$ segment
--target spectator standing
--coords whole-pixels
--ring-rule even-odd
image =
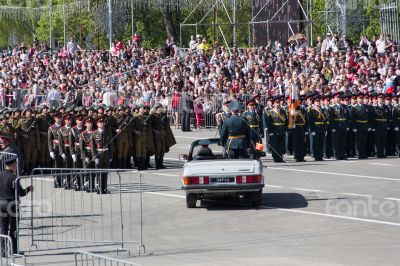
[[[202,101],[200,97],[197,97],[194,103],[194,113],[196,117],[196,123],[197,129],[200,129],[202,125],[202,123],[204,112]]]
[[[51,107],[55,109],[58,107],[59,102],[61,98],[61,94],[59,90],[54,86],[52,86],[52,88],[49,92],[47,96],[47,98]]]

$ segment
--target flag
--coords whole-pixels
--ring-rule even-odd
[[[291,83],[291,88],[289,94],[289,98],[288,102],[289,108],[289,128],[293,128],[293,119],[296,114],[296,109],[300,104],[297,92],[297,87],[292,84]]]

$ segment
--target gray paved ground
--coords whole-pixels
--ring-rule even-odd
[[[144,242],[146,246],[146,254],[139,257],[136,251],[137,244],[128,245],[135,257],[129,258],[125,252],[118,257],[146,265],[400,265],[400,169],[399,158],[315,162],[309,157],[305,163],[295,163],[291,157],[286,157],[287,164],[274,164],[269,156],[263,160],[266,180],[262,208],[256,209],[236,203],[210,202],[204,207],[189,210],[185,206],[184,194],[180,189],[181,162],[177,161],[178,154],[185,152],[190,142],[197,138],[214,137],[215,131],[204,130],[200,132],[184,133],[176,130],[177,143],[166,157],[168,170],[147,172],[143,175],[144,187],[143,201],[144,207]],[[93,203],[97,212],[101,203],[113,208],[113,217],[105,215],[103,221],[97,216],[59,219],[52,224],[59,239],[76,239],[88,228],[95,228],[94,234],[100,239],[102,233],[111,239],[119,239],[117,207],[118,201],[117,195],[100,197],[87,195],[80,196],[64,193],[63,198],[66,211],[72,199],[84,202],[88,206]],[[128,240],[138,240],[138,196],[136,192],[135,178],[123,175],[124,191],[123,197],[125,230]],[[27,252],[27,260],[29,265],[73,265],[73,252],[77,247],[63,250]],[[80,248],[91,251],[111,251],[113,247]],[[29,244],[29,237],[21,236],[22,247],[26,250]],[[46,250],[57,245],[48,242],[39,244]],[[48,185],[43,191],[50,191],[52,186]],[[93,219],[95,223],[81,222]],[[106,256],[116,256],[112,251]],[[66,230],[68,223],[74,224]],[[44,231],[38,227],[38,233]],[[130,200],[135,203],[127,205]]]

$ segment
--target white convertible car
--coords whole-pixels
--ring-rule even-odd
[[[254,206],[260,206],[262,198],[262,191],[264,184],[263,170],[261,161],[256,159],[226,159],[224,155],[223,147],[218,145],[219,138],[196,140],[190,145],[188,154],[181,154],[179,159],[187,161],[183,167],[182,188],[186,193],[186,203],[188,208],[192,208],[196,207],[197,200],[201,200],[207,198],[212,198],[224,196],[234,196],[238,197],[242,200],[249,202]]]

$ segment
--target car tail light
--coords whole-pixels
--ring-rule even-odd
[[[262,179],[262,175],[250,175],[246,176],[236,176],[236,183],[240,184],[251,183],[261,183]]]
[[[190,177],[184,177],[183,180],[184,185],[198,185],[209,184],[209,177],[207,176],[200,176],[202,177],[196,176],[192,176]]]

